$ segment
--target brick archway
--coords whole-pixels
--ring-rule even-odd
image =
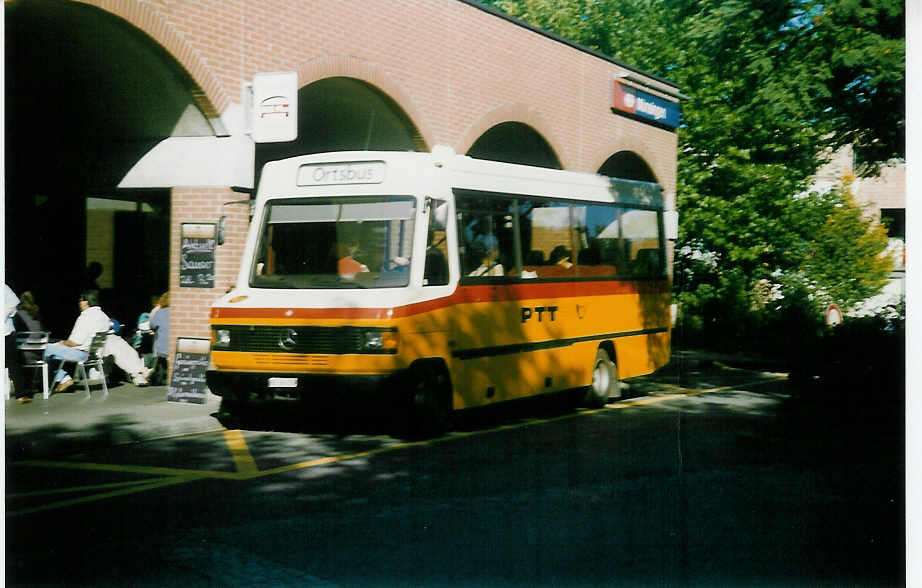
[[[494,109],[478,119],[468,126],[455,146],[455,150],[459,153],[466,153],[482,135],[492,128],[499,124],[507,122],[519,122],[532,128],[543,137],[560,163],[562,169],[569,169],[569,159],[561,148],[562,143],[556,136],[551,126],[537,110],[520,103],[510,103]]]
[[[75,0],[73,1],[97,8],[122,19],[144,33],[161,46],[183,67],[198,87],[191,91],[194,101],[208,119],[218,118],[221,112],[230,105],[231,101],[220,81],[208,67],[194,48],[165,20],[156,12],[137,0]]]
[[[655,171],[650,165],[648,160],[638,153],[633,150],[620,150],[610,156],[595,168],[599,174],[628,179],[644,181],[660,182]],[[605,168],[615,168],[619,169],[621,173],[616,176],[612,176],[609,169]]]
[[[414,145],[418,151],[428,151],[433,142],[433,135],[422,111],[406,91],[385,70],[381,65],[350,56],[330,56],[311,60],[298,69],[299,87],[302,88],[315,82],[332,77],[347,77],[362,81],[378,89],[400,107],[413,126],[412,131]]]
[[[656,182],[662,183],[666,176],[662,170],[657,170],[650,162],[656,162],[656,158],[642,145],[630,145],[614,149],[606,154],[602,154],[595,159],[592,169],[595,173],[601,173],[602,168],[612,159],[621,154],[630,154],[642,162],[647,167],[654,177]]]

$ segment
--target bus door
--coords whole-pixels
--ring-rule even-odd
[[[516,237],[517,201],[512,197],[456,190],[457,226],[461,272],[459,288],[459,301],[450,319],[454,345],[452,353],[456,408],[465,408],[519,397],[530,391],[528,383],[523,381],[520,366],[524,337],[521,331],[518,274],[521,269],[521,252]]]

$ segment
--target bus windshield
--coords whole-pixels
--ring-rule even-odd
[[[407,196],[376,196],[366,197],[277,199],[267,202],[249,285],[260,288],[308,288],[315,289],[404,287],[408,285],[416,210],[415,198]]]

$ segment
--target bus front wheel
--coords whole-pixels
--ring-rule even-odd
[[[448,376],[444,368],[431,363],[422,363],[414,366],[410,373],[412,377],[410,427],[412,436],[426,438],[439,436],[445,433],[450,429],[452,412],[450,386]]]
[[[592,368],[592,381],[586,393],[584,404],[591,408],[600,408],[606,405],[610,397],[618,396],[620,390],[618,382],[617,366],[610,358],[606,350],[599,348],[596,353]]]
[[[218,413],[220,413],[229,426],[242,427],[248,424],[248,407],[246,403],[236,395],[226,395],[222,397]]]

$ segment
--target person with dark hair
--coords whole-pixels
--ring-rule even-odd
[[[40,336],[45,330],[40,309],[37,304],[31,291],[26,291],[22,293],[18,309],[14,318],[14,324],[17,332],[24,333],[30,333],[29,338]],[[40,361],[42,357],[42,350],[22,350],[21,357],[28,363],[32,363]],[[28,400],[22,400],[19,402],[28,402]]]
[[[149,325],[154,334],[152,360],[150,365],[153,370],[150,376],[152,383],[157,384],[162,383],[166,376],[166,369],[169,353],[169,329],[170,319],[169,292],[165,292],[159,299],[155,313],[152,309]]]
[[[165,292],[160,298],[155,312],[151,311],[150,326],[151,330],[155,331],[155,336],[153,348],[155,357],[167,357],[169,354],[169,323],[170,319],[169,298],[169,292]]]
[[[31,291],[25,291],[22,294],[15,320],[23,327],[21,330],[35,332],[45,331],[42,322],[42,317],[40,309],[35,300]]]
[[[569,269],[572,268],[573,264],[571,260],[572,253],[562,245],[557,245],[552,251],[550,255],[549,262],[550,264],[555,265]]]
[[[81,313],[77,319],[71,332],[67,339],[48,345],[44,353],[45,360],[74,361],[80,361],[86,359],[89,347],[93,337],[97,332],[109,330],[110,324],[109,317],[99,308],[98,292],[94,290],[87,290],[82,293],[78,302]],[[59,366],[55,373],[52,385],[55,392],[60,392],[69,388],[73,383],[71,376]]]

